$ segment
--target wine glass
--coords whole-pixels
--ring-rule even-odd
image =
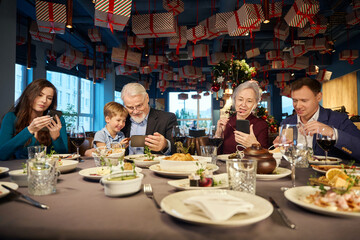
[[[175,144],[176,146],[177,152],[180,153],[182,152],[181,147],[177,146],[181,144],[178,143],[181,143],[183,145],[186,139],[185,130],[183,126],[175,125],[177,126],[173,126],[172,132],[172,136]]]
[[[73,145],[77,148],[77,155],[80,156],[79,152],[79,148],[84,141],[85,139],[85,132],[83,126],[76,126],[72,128],[70,132],[70,140]]]
[[[209,135],[208,133],[209,141],[210,145],[215,146],[218,148],[222,145],[223,141],[224,140],[222,136],[218,137],[216,135],[216,125],[215,127],[214,125],[209,128]]]
[[[333,127],[331,127],[333,131],[331,136],[327,136],[329,135],[329,133],[328,129],[324,127],[325,128],[320,128],[317,130],[316,139],[317,143],[325,152],[325,161],[327,161],[328,155],[328,151],[334,146],[336,141]]]
[[[290,163],[292,174],[291,173],[292,183],[292,187],[295,187],[295,168],[296,162],[300,160],[306,150],[306,144],[298,142],[298,125],[296,124],[286,124],[281,126],[280,133],[280,142],[279,147],[281,152],[284,156],[285,159]]]

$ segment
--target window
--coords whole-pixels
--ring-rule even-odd
[[[185,125],[191,128],[203,128],[208,129],[212,124],[212,99],[211,95],[205,97],[203,94],[199,94],[201,97],[201,99],[194,99],[190,97],[198,92],[193,91],[187,93],[189,97],[187,100],[179,100],[178,97],[179,93],[169,93],[169,111],[175,113],[177,117],[179,125]]]
[[[123,100],[121,98],[121,92],[119,91],[115,91],[114,94],[114,101],[119,103],[123,105]]]
[[[19,64],[15,64],[15,97],[14,101],[16,102],[16,100],[20,97],[22,93],[25,88],[26,84],[26,67],[22,65]]]
[[[88,80],[80,78],[75,76],[57,72],[47,71],[47,79],[53,83],[57,89],[58,95],[58,105],[57,109],[63,111],[68,130],[74,125],[78,124],[84,126],[85,131],[91,131],[93,128],[93,116],[94,118],[93,109],[93,84]],[[75,117],[68,115],[70,114],[76,114]]]
[[[293,109],[293,102],[291,98],[284,96],[282,96],[282,119],[284,119],[288,116],[292,115],[293,111],[294,107]]]

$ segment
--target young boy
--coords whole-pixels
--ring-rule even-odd
[[[97,132],[94,137],[94,146],[99,147],[105,146],[111,148],[111,143],[118,143],[123,144],[127,146],[129,141],[129,139],[125,137],[124,133],[120,131],[125,125],[126,120],[128,113],[124,106],[116,102],[108,102],[104,107],[104,115],[106,124],[104,128]],[[85,152],[85,156],[91,156],[94,149],[90,149]]]

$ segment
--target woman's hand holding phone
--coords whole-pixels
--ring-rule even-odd
[[[246,147],[249,147],[253,145],[251,144],[259,144],[259,142],[257,140],[255,134],[254,136],[253,125],[252,123],[250,126],[250,132],[249,134],[239,131],[234,131],[235,141],[240,144]]]

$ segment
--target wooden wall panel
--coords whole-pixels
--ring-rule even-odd
[[[358,106],[357,85],[356,72],[353,72],[338,78],[329,81],[324,83],[322,93],[323,91],[323,101],[322,106],[326,108],[333,108],[342,106],[346,106],[346,111],[350,114],[358,115]]]

